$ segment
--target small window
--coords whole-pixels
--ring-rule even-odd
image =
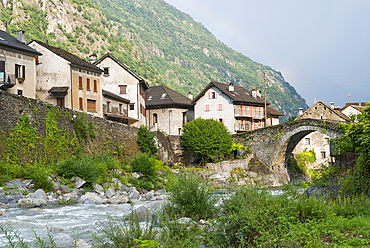
[[[321,151],[321,158],[324,159],[326,158],[326,152],[325,151]]]
[[[37,56],[35,56],[35,63],[36,65],[39,64],[39,57]]]
[[[128,105],[130,106],[130,110],[134,110],[135,109],[134,106],[136,105],[133,104]]]
[[[94,80],[94,91],[97,92],[97,80]]]
[[[325,144],[329,144],[329,138],[325,138]]]
[[[152,96],[149,96],[147,100],[150,101],[148,100],[152,100]]]
[[[178,128],[178,135],[181,135],[181,128]]]
[[[90,80],[88,77],[86,80],[86,89],[89,90],[90,90]]]
[[[110,113],[111,112],[110,108],[111,110],[110,106],[110,102],[108,100],[107,105],[107,112]]]
[[[5,77],[5,61],[0,61],[0,82],[4,82],[6,80]]]
[[[23,95],[23,90],[19,89],[18,88],[17,93],[20,97],[21,96]]]
[[[223,118],[220,118],[219,121],[221,123],[223,123]]]
[[[183,116],[182,125],[185,126],[186,124],[186,118],[187,120],[186,116],[186,112],[183,112]]]
[[[82,77],[79,77],[79,88],[82,89],[83,89],[83,86]]]
[[[216,92],[212,92],[211,97],[212,99],[216,99],[217,97],[217,93]]]
[[[123,113],[122,110],[122,104],[119,104],[119,113],[122,114]]]
[[[57,106],[64,107],[65,107],[65,103],[64,100],[66,100],[62,97],[63,98],[57,98]]]
[[[210,104],[206,104],[205,107],[205,111],[210,111]]]
[[[161,99],[164,99],[166,97],[167,93],[163,93],[161,97]]]
[[[218,104],[218,109],[219,111],[223,110],[223,104],[221,103]]]
[[[22,65],[15,64],[15,75],[16,79],[21,78],[25,78],[25,67],[26,66]]]
[[[79,109],[82,110],[83,110],[83,98],[80,97],[79,100]]]
[[[119,86],[120,94],[127,94],[127,85],[121,85]]]
[[[158,117],[156,113],[154,113],[153,116],[153,123],[156,124],[158,123]]]
[[[89,100],[88,98],[87,103],[87,111],[97,112],[96,111],[96,100]]]
[[[305,138],[305,145],[310,145],[310,138]]]
[[[104,68],[104,75],[109,75],[109,68]]]

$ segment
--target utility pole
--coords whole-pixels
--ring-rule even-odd
[[[350,104],[350,93],[348,93],[349,102]]]
[[[264,127],[267,127],[267,109],[266,94],[266,77],[267,71],[264,71],[264,103],[265,107],[264,108],[265,116]]]

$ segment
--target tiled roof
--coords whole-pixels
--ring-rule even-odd
[[[365,102],[360,102],[356,103],[346,103],[344,107],[340,110],[342,111],[349,107],[352,107],[361,112],[363,112],[365,108],[367,103]]]
[[[267,107],[267,115],[270,116],[283,116],[285,115],[276,110],[270,107]]]
[[[149,88],[149,84],[142,78],[130,69],[124,64],[119,61],[119,60],[109,53],[106,54],[94,63],[94,65],[97,65],[106,58],[108,57],[110,58],[114,61],[124,69],[127,71],[138,80],[139,80],[140,83],[142,83],[146,90],[147,89]]]
[[[241,103],[256,104],[261,105],[259,104],[264,104],[264,99],[261,97],[253,98],[251,92],[243,87],[239,86],[234,86],[234,91],[229,91],[229,84],[221,83],[212,81],[203,89],[193,101],[193,103],[197,102],[199,98],[203,96],[209,88],[213,87],[213,86],[217,88],[223,93],[230,98],[232,102],[237,103]],[[268,105],[271,103],[267,103]]]
[[[80,67],[84,69],[100,73],[104,71],[95,65],[79,57],[60,48],[54,47],[37,40],[34,40],[29,43],[35,42],[49,50],[59,56],[70,62],[72,66]]]
[[[174,106],[191,107],[192,105],[192,101],[188,98],[177,92],[165,86],[161,85],[159,86],[153,86],[148,89],[145,94],[146,96],[146,107],[149,108],[159,108],[163,106]]]
[[[4,31],[0,30],[0,46],[2,46],[6,47],[10,49],[18,50],[21,53],[30,53],[34,55],[42,55],[41,53],[27,45],[17,39],[11,35]]]
[[[103,89],[102,92],[103,96],[107,98],[109,98],[113,100],[120,101],[118,102],[130,103],[130,100],[127,99],[113,93]]]

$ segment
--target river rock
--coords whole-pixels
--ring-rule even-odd
[[[137,217],[139,222],[147,222],[151,221],[152,216],[150,212],[149,213],[149,209],[145,206],[141,206],[135,210]]]
[[[131,174],[131,177],[138,179],[142,177],[144,175],[142,173],[134,172]]]
[[[60,190],[63,194],[68,193],[72,190],[67,186],[65,185],[61,185],[59,188]]]
[[[113,204],[124,204],[128,202],[129,202],[129,198],[127,196],[123,195],[116,195],[109,199],[107,199],[107,202]]]
[[[116,178],[112,178],[112,183],[118,183],[119,181],[120,180]]]
[[[9,189],[14,189],[17,187],[15,185],[9,182],[10,183],[4,183],[5,186],[9,187]]]
[[[0,209],[9,209],[9,208],[6,204],[2,203],[0,203]]]
[[[105,191],[105,196],[108,198],[110,198],[116,194],[114,190],[115,189],[110,188]]]
[[[128,196],[130,200],[140,200],[141,198],[140,193],[136,190],[137,189],[133,187],[133,189],[132,187],[128,195]]]
[[[120,189],[125,192],[129,192],[130,190],[130,188],[123,184],[119,184]]]
[[[33,181],[32,179],[26,179],[28,180],[24,180],[23,182],[27,188]]]
[[[190,218],[184,217],[179,219],[178,218],[177,223],[182,224],[188,224],[192,223],[192,219]]]
[[[28,198],[23,198],[19,200],[16,206],[19,208],[28,208],[39,207],[46,206],[47,204],[46,200],[42,199]]]
[[[94,193],[88,192],[86,194],[81,197],[81,199],[82,203],[87,204],[83,202],[85,199],[90,199],[96,202],[97,203],[101,203],[99,204],[105,203],[105,200],[104,200],[99,196]]]
[[[93,188],[95,192],[100,194],[101,193],[103,192],[103,187],[101,185],[97,184],[93,184]]]
[[[71,178],[71,182],[76,189],[77,187],[77,189],[83,186],[83,185],[87,182],[82,179],[78,177],[75,176]]]
[[[45,210],[38,208],[32,208],[28,211],[35,212],[40,212],[38,213],[42,212],[45,212]]]
[[[88,244],[85,240],[81,239],[77,240],[75,240],[75,243],[76,247],[79,247],[88,248],[92,246]]]
[[[58,248],[59,247],[68,247],[72,246],[72,242],[73,242],[72,238],[67,234],[66,234],[59,233],[54,236],[54,238],[55,242]]]
[[[45,192],[41,189],[36,190],[32,195],[31,198],[38,199],[42,199],[46,202],[47,201],[47,197]]]

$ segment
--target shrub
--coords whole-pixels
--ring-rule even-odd
[[[141,125],[138,132],[137,142],[142,152],[151,155],[156,155],[158,149],[155,142],[154,137],[155,135],[151,133],[147,126]]]
[[[48,172],[46,168],[33,166],[27,169],[24,173],[24,177],[27,179],[32,179],[34,184],[34,189],[42,189],[46,192],[50,191],[53,187],[53,181],[50,179],[49,178],[50,173]]]
[[[157,173],[148,154],[146,153],[141,153],[134,157],[134,158],[131,162],[131,166],[132,172],[137,172],[142,173],[144,178],[146,178],[153,181]]]
[[[167,212],[171,214],[178,214],[184,217],[197,218],[206,219],[211,218],[215,215],[216,211],[215,205],[218,201],[218,197],[210,190],[209,191],[208,183],[195,175],[190,174],[188,175],[180,175],[177,177],[169,188],[170,191],[168,204],[164,207]]]

